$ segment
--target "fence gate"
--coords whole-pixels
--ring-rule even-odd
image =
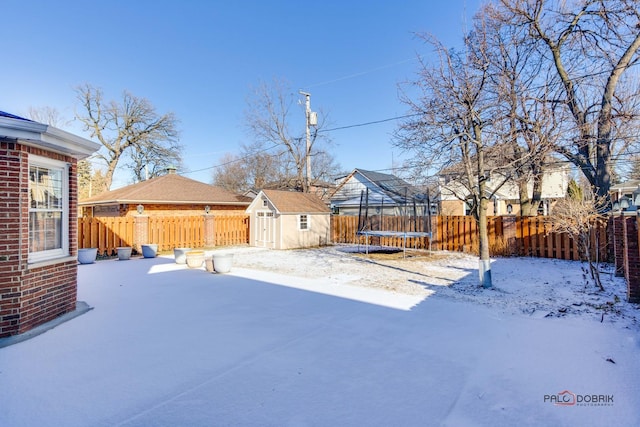
[[[275,249],[275,220],[273,212],[266,212],[257,212],[256,246]]]

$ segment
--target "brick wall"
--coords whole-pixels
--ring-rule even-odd
[[[76,161],[70,157],[23,145],[12,142],[0,141],[0,338],[24,332],[36,326],[75,309],[77,288],[77,261],[67,259],[63,262],[38,266],[28,265],[28,220],[29,198],[28,156],[31,154],[71,163],[69,174],[69,245],[71,257],[77,254],[77,221],[75,213],[77,208]]]
[[[625,245],[624,257],[625,277],[627,284],[627,301],[634,303],[640,303],[640,251],[638,231],[638,218],[634,215],[624,218]]]
[[[615,257],[615,275],[619,277],[624,276],[624,250],[625,240],[623,218],[622,216],[615,216],[610,219],[610,227],[609,229],[612,236],[614,259]]]

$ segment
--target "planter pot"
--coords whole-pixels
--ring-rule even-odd
[[[97,255],[97,248],[85,248],[83,249],[78,249],[78,262],[81,264],[90,264],[94,262],[95,262]]]
[[[118,247],[117,249],[118,259],[121,260],[129,260],[132,252],[132,248],[130,247]]]
[[[207,272],[213,273],[214,271],[214,267],[213,260],[211,256],[207,256],[209,257],[205,257],[205,267]]]
[[[189,268],[200,268],[202,265],[205,259],[204,251],[190,251],[186,253],[186,263]]]
[[[141,245],[143,257],[146,258],[153,258],[157,256],[158,246],[157,244],[145,244]]]
[[[186,253],[192,250],[191,248],[174,248],[174,254],[175,262],[178,264],[185,264],[186,260]]]
[[[215,272],[220,273],[227,273],[231,270],[233,258],[233,254],[214,254],[212,257],[213,265]]]

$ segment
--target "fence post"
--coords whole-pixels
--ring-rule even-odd
[[[628,294],[628,302],[635,303],[640,302],[640,251],[638,239],[638,221],[635,215],[624,217],[623,223],[625,240],[624,251],[624,263],[625,277],[627,284]]]
[[[133,247],[137,252],[141,252],[141,248],[143,244],[149,244],[149,215],[134,215],[134,226]]]
[[[214,215],[210,214],[204,214],[204,247],[211,247],[215,246],[215,219]]]
[[[624,252],[624,237],[623,216],[612,216],[612,233],[613,249],[615,261],[615,276],[620,277],[625,276],[624,259],[625,259]]]
[[[638,218],[634,215],[632,216],[623,217],[624,237],[624,271],[627,284],[627,296],[628,302],[635,303],[640,303],[640,250],[639,243]]]

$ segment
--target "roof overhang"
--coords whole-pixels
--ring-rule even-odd
[[[89,156],[95,152],[100,148],[100,144],[48,125],[36,122],[5,117],[0,117],[0,139],[14,140],[19,143],[25,145],[40,148],[44,148],[53,152],[70,156],[80,160]]]

